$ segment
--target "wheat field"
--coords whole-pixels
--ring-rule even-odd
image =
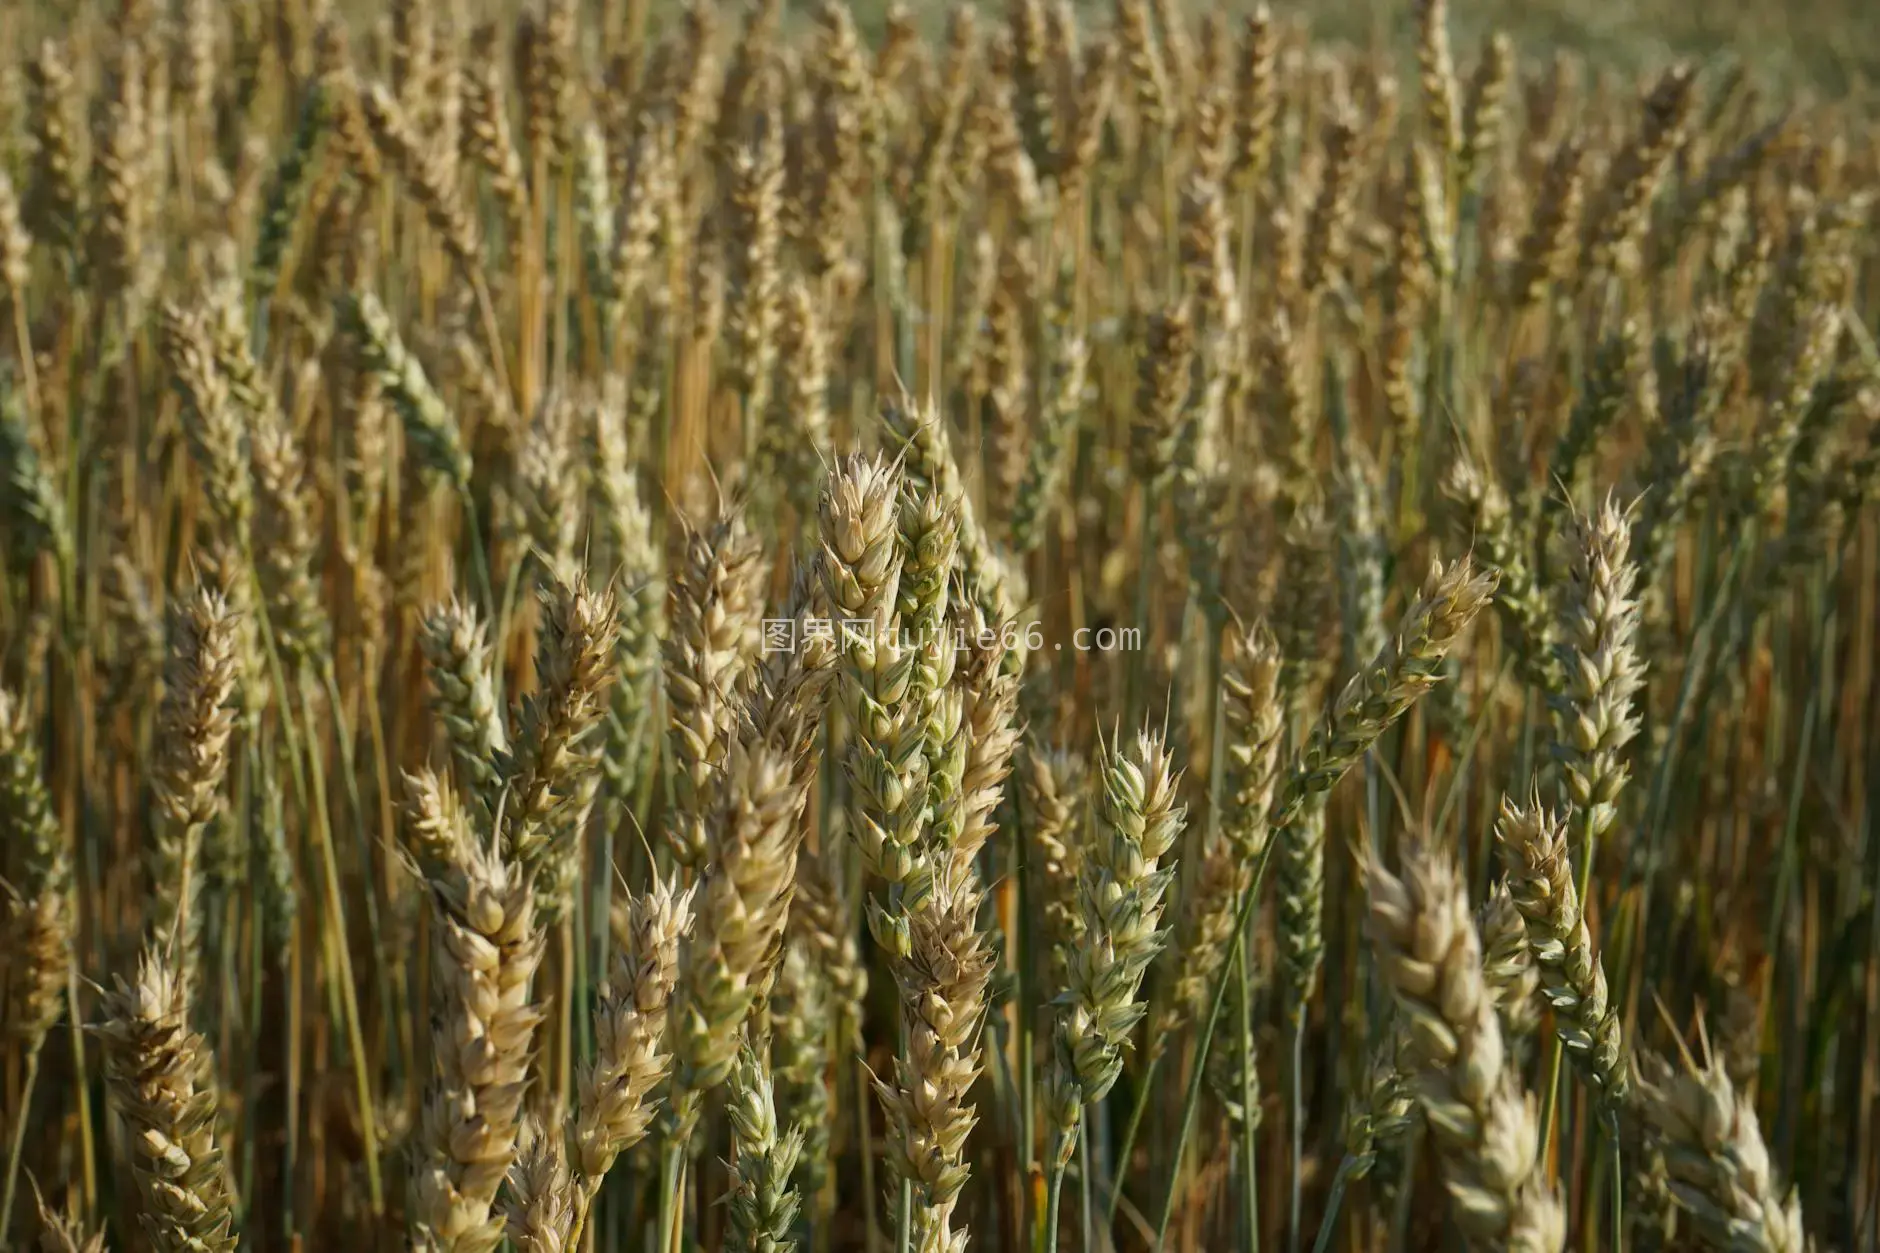
[[[1731,58],[1575,55],[1497,32],[1497,13],[1406,3],[1354,44],[1285,12],[1013,0],[1001,11],[689,6],[393,0],[387,13],[310,1],[131,0],[0,13],[0,1250],[856,1253],[1505,1250],[1873,1251],[1880,1236],[1880,744],[1880,360],[1874,234],[1880,131],[1863,95]]]

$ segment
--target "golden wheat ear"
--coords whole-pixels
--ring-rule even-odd
[[[158,1247],[193,1247],[228,1253],[236,1248],[234,1195],[217,1132],[218,1098],[213,1079],[214,1059],[204,1039],[189,1028],[191,1001],[183,970],[162,945],[147,944],[130,981],[120,977],[103,998],[103,1021],[93,1028],[103,1047],[107,1086],[113,1105],[134,1133],[129,1137],[141,1222]]]
[[[1454,1219],[1470,1238],[1503,1247],[1559,1252],[1566,1238],[1564,1209],[1541,1168],[1535,1102],[1523,1089],[1502,1037],[1491,992],[1484,978],[1480,941],[1470,917],[1465,886],[1449,855],[1418,848],[1409,852],[1401,879],[1370,857],[1364,863],[1368,908],[1366,933],[1375,945],[1379,971],[1394,993],[1406,1040],[1404,1064],[1411,1072],[1451,1198]]]
[[[1801,1253],[1809,1247],[1803,1227],[1799,1195],[1779,1188],[1753,1105],[1732,1083],[1719,1060],[1711,1057],[1701,1065],[1688,1059],[1676,1070],[1661,1062],[1643,1067],[1637,1089],[1639,1102],[1662,1157],[1671,1193],[1707,1241],[1770,1253]]]

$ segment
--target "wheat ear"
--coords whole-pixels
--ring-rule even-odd
[[[1555,1029],[1566,1049],[1588,1079],[1611,1103],[1624,1100],[1628,1083],[1617,1009],[1609,1004],[1604,971],[1587,928],[1573,877],[1564,816],[1544,809],[1536,795],[1523,805],[1504,799],[1495,834],[1513,902],[1526,924],[1528,944],[1540,976],[1541,989],[1554,1009]]]
[[[1737,1090],[1717,1058],[1700,1067],[1692,1063],[1673,1074],[1665,1063],[1642,1061],[1638,1103],[1663,1152],[1673,1198],[1694,1219],[1700,1236],[1713,1247],[1751,1253],[1802,1253],[1808,1247],[1798,1195],[1779,1192],[1753,1104]]]
[[[212,1079],[213,1059],[205,1041],[188,1027],[190,1001],[182,970],[160,945],[146,946],[132,981],[120,980],[104,1000],[104,1021],[96,1030],[102,1042],[109,1092],[131,1132],[127,1139],[144,1232],[155,1248],[170,1253],[199,1249],[210,1253],[231,1253],[236,1247],[233,1200],[216,1133],[218,1101]]]
[[[1165,891],[1175,872],[1170,856],[1186,823],[1186,809],[1177,802],[1178,779],[1163,740],[1144,731],[1130,749],[1109,745],[1101,765],[1102,792],[1097,805],[1097,829],[1086,851],[1078,890],[1085,942],[1067,955],[1068,986],[1056,1031],[1056,1053],[1047,1100],[1060,1164],[1070,1158],[1082,1107],[1105,1096],[1122,1072],[1124,1050],[1147,1008],[1139,994],[1147,969],[1167,940],[1160,924]]]
[[[889,1162],[897,1175],[912,1185],[914,1207],[910,1234],[916,1250],[948,1250],[964,1245],[967,1234],[952,1230],[953,1213],[970,1172],[964,1147],[978,1116],[967,1099],[981,1069],[980,1034],[986,1012],[986,994],[995,959],[977,922],[982,896],[972,871],[941,860],[913,908],[892,915],[871,901],[870,921],[878,942],[887,950],[899,990],[906,1047],[895,1063],[893,1082],[875,1081],[889,1121]]]
[[[1406,1035],[1406,1062],[1414,1074],[1418,1100],[1425,1112],[1457,1225],[1473,1243],[1527,1253],[1559,1253],[1565,1241],[1565,1216],[1539,1165],[1539,1139],[1533,1098],[1523,1092],[1505,1051],[1492,996],[1483,978],[1480,942],[1469,916],[1465,887],[1453,862],[1444,855],[1413,849],[1401,880],[1373,860],[1365,866],[1368,900],[1367,934],[1375,945],[1379,970],[1396,998]]]
[[[584,1206],[590,1203],[617,1157],[644,1139],[657,1110],[657,1089],[672,1068],[666,1037],[670,1000],[677,981],[680,945],[691,929],[693,888],[680,889],[663,879],[646,892],[634,895],[627,904],[628,934],[608,980],[601,985],[594,1016],[595,1054],[581,1072],[572,1129],[575,1168],[584,1193]]]
[[[540,1013],[530,989],[545,948],[545,934],[536,920],[533,885],[519,864],[471,833],[448,790],[432,776],[430,792],[414,793],[412,825],[424,861],[433,907],[438,1011],[433,1030],[434,1073],[425,1104],[408,1209],[414,1241],[446,1253],[487,1253],[501,1241],[506,1225],[493,1211],[497,1192],[514,1161]]]
[[[725,1114],[732,1130],[734,1150],[725,1247],[728,1253],[788,1253],[796,1247],[794,1232],[800,1199],[791,1182],[806,1143],[800,1128],[780,1131],[772,1080],[767,1063],[749,1047],[742,1052],[730,1082]]]

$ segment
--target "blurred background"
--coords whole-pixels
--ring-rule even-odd
[[[1472,48],[1491,29],[1505,30],[1531,56],[1558,50],[1578,53],[1610,73],[1639,74],[1677,58],[1740,60],[1757,79],[1787,95],[1866,96],[1880,79],[1880,0],[1641,0],[1456,0],[1450,11],[1452,38],[1460,52]],[[1306,19],[1318,38],[1345,40],[1361,46],[1409,47],[1413,7],[1405,0],[1314,0],[1306,4],[1273,0],[1276,14]],[[18,48],[50,30],[77,29],[76,18],[88,8],[115,9],[127,3],[162,6],[165,0],[0,0],[0,48]],[[271,11],[283,6],[298,11],[328,5],[359,15],[389,7],[377,0],[227,0]],[[517,11],[521,0],[457,0],[469,21]],[[870,36],[878,33],[891,0],[854,0],[858,25]],[[902,0],[930,30],[937,30],[953,0]],[[674,0],[639,0],[649,6],[648,21],[655,30],[680,5]],[[1218,7],[1223,16],[1234,17],[1252,7],[1253,0],[1234,0]],[[813,7],[809,0],[791,0],[791,16],[805,21]],[[636,0],[587,0],[590,8],[630,8]],[[718,0],[727,16],[742,7],[733,0]],[[1079,5],[1092,10],[1107,7],[1100,1]]]

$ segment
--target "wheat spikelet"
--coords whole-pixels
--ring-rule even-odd
[[[521,1137],[523,1145],[509,1173],[502,1203],[506,1234],[511,1242],[524,1253],[563,1253],[572,1239],[577,1209],[577,1195],[568,1166],[565,1143],[560,1133],[531,1119],[525,1122]]]
[[[57,248],[74,247],[83,218],[70,109],[74,86],[63,45],[46,39],[26,65],[30,93],[29,116],[35,144],[33,165],[25,205],[25,223],[32,234]]]
[[[962,697],[961,723],[965,739],[965,755],[960,783],[961,828],[950,853],[961,867],[971,864],[996,830],[995,814],[999,808],[1022,731],[1017,720],[1020,682],[1004,663],[1008,651],[1004,640],[1013,625],[990,626],[973,606],[964,624],[968,637],[965,667],[958,673]]]
[[[1387,543],[1379,517],[1380,489],[1374,465],[1361,445],[1350,439],[1340,442],[1333,497],[1337,529],[1336,561],[1348,641],[1346,653],[1353,660],[1374,656],[1384,643],[1385,621]]]
[[[1445,472],[1442,486],[1446,495],[1459,506],[1459,512],[1484,566],[1496,574],[1498,582],[1495,604],[1506,635],[1527,679],[1545,692],[1559,691],[1566,680],[1556,653],[1556,624],[1508,496],[1498,483],[1484,475],[1467,456],[1458,456]]]
[[[1087,397],[1090,344],[1086,337],[1063,325],[1055,327],[1047,379],[1043,429],[1033,443],[1021,482],[1016,490],[1010,518],[1010,535],[1013,548],[1021,553],[1033,551],[1045,540],[1047,513],[1058,505],[1072,456],[1072,445]]]
[[[765,648],[759,662],[746,671],[739,695],[746,735],[782,748],[795,760],[798,784],[807,790],[822,760],[817,736],[826,710],[829,687],[837,676],[838,647],[827,635],[811,633],[826,620],[819,555],[797,565],[787,599],[769,621],[791,623],[791,646]]]
[[[621,406],[603,401],[595,406],[593,435],[595,452],[593,513],[616,571],[614,579],[619,599],[616,680],[611,689],[601,766],[613,798],[625,800],[639,787],[642,765],[650,746],[654,694],[660,679],[660,643],[664,629],[664,565],[653,539],[653,521],[629,464],[625,418]]]
[[[1410,706],[1439,682],[1442,662],[1481,609],[1493,598],[1497,580],[1492,574],[1479,573],[1467,557],[1445,566],[1433,561],[1417,601],[1407,610],[1397,632],[1373,660],[1348,681],[1328,713],[1313,730],[1281,788],[1272,813],[1272,826],[1279,831],[1313,796],[1322,796]]]
[[[1681,141],[1694,101],[1695,72],[1689,65],[1678,65],[1668,68],[1642,104],[1642,115],[1637,130],[1609,167],[1605,185],[1589,217],[1583,272],[1607,273],[1634,263],[1628,254],[1660,184],[1665,165]]]
[[[830,438],[828,331],[807,281],[798,276],[785,284],[777,345],[778,367],[782,377],[763,429],[762,454],[768,477],[783,485],[784,494],[801,519],[813,517],[822,464],[827,463]]]
[[[586,489],[576,439],[576,410],[570,398],[557,388],[549,390],[538,405],[536,415],[522,441],[516,468],[529,547],[527,562],[539,587],[571,574],[583,519],[580,505]]]
[[[700,882],[694,927],[681,946],[671,1034],[674,1066],[662,1132],[668,1146],[687,1145],[699,1117],[704,1097],[727,1079],[736,1061],[739,1031],[767,979],[782,945],[802,832],[798,819],[805,798],[795,779],[794,763],[781,749],[760,741],[749,743],[735,737],[724,763],[724,781],[711,822],[709,867]]]
[[[1278,54],[1278,31],[1270,8],[1262,3],[1247,15],[1240,42],[1236,74],[1236,137],[1234,161],[1235,176],[1243,185],[1259,188],[1264,184],[1271,159],[1279,105]]]
[[[384,307],[370,291],[341,298],[339,315],[356,344],[361,368],[376,376],[380,387],[400,413],[405,433],[425,469],[460,491],[467,491],[473,466],[456,418],[430,383],[421,365],[407,350]]]
[[[1314,469],[1317,432],[1305,393],[1304,362],[1287,313],[1280,308],[1257,334],[1255,347],[1258,396],[1281,467],[1282,486],[1289,515],[1303,508]]]
[[[917,655],[902,646],[899,590],[904,561],[897,524],[902,489],[900,475],[884,461],[853,458],[840,463],[826,484],[819,508],[825,590],[832,612],[840,618],[844,676],[841,699],[854,738],[845,765],[853,790],[852,812],[864,862],[872,872],[890,884],[905,882],[914,871],[926,766],[922,733],[912,695]]]
[[[1670,1189],[1677,1204],[1691,1215],[1705,1241],[1719,1248],[1794,1253],[1810,1247],[1803,1228],[1799,1197],[1779,1193],[1753,1104],[1741,1095],[1714,1057],[1701,1067],[1691,1063],[1673,1074],[1662,1060],[1643,1067],[1638,1097],[1646,1120],[1662,1148]]]
[[[101,1231],[91,1231],[88,1235],[82,1222],[75,1213],[72,1198],[68,1197],[67,1205],[61,1212],[53,1212],[34,1181],[35,1201],[42,1230],[39,1245],[43,1253],[106,1253],[105,1234]]]
[[[1020,240],[1003,252],[988,317],[988,329],[980,344],[986,361],[974,369],[976,391],[983,384],[984,419],[989,439],[982,459],[988,511],[993,516],[1008,516],[1023,475],[1033,437],[1031,428],[1032,370],[1023,310],[1027,291],[1035,286],[1035,260],[1029,244]]]
[[[328,110],[323,91],[314,91],[303,101],[292,139],[278,159],[265,196],[263,215],[246,284],[258,302],[271,297],[279,281],[282,263],[309,192],[309,176],[328,123]]]
[[[192,976],[201,919],[195,903],[202,883],[199,856],[202,837],[219,812],[221,789],[229,767],[229,745],[236,719],[234,704],[239,662],[238,617],[222,593],[200,585],[172,617],[170,659],[165,679],[165,696],[159,715],[161,746],[153,771],[153,791],[164,826],[153,851],[154,939],[185,980]]]
[[[762,125],[775,85],[771,80],[776,52],[781,5],[775,0],[759,0],[748,7],[722,85],[712,141],[712,159],[723,169],[733,166],[739,146],[752,127]]]
[[[361,101],[361,89],[352,65],[348,39],[344,25],[335,19],[329,18],[320,23],[315,40],[316,61],[318,68],[318,88],[340,151],[350,172],[366,189],[377,188],[383,177],[383,168]]]
[[[1144,731],[1128,752],[1118,745],[1107,746],[1101,768],[1103,787],[1097,806],[1097,828],[1086,852],[1078,893],[1085,942],[1068,955],[1069,986],[1056,1029],[1056,1057],[1047,1104],[1057,1133],[1059,1161],[1068,1159],[1081,1106],[1103,1098],[1121,1075],[1124,1050],[1146,1009],[1139,992],[1147,970],[1167,939],[1160,925],[1163,896],[1175,870],[1169,857],[1186,823],[1186,809],[1176,802],[1177,779],[1163,741]]]
[[[1540,975],[1541,988],[1555,1012],[1555,1028],[1570,1055],[1607,1099],[1616,1104],[1624,1099],[1629,1084],[1617,1010],[1608,1004],[1605,972],[1589,935],[1573,878],[1563,818],[1542,808],[1536,796],[1525,806],[1504,799],[1495,833],[1513,902],[1526,922],[1528,943]]]
[[[936,212],[952,194],[946,184],[959,141],[977,58],[975,12],[961,6],[948,12],[944,54],[938,88],[939,105],[924,122],[918,148],[906,170],[903,192],[903,249],[911,253]],[[807,207],[798,211],[805,218],[809,211]]]
[[[1160,1056],[1187,1026],[1195,1022],[1208,1007],[1210,995],[1228,959],[1234,942],[1239,900],[1252,883],[1252,862],[1244,859],[1235,847],[1224,840],[1204,858],[1190,899],[1183,902],[1176,946],[1179,964],[1172,986],[1161,996],[1149,1030],[1148,1054]]]
[[[1049,39],[1045,6],[1042,0],[1010,0],[1006,7],[1006,17],[1012,53],[1013,98],[1026,151],[1033,164],[1043,169],[1053,168],[1057,134],[1057,111],[1046,63]]]
[[[471,829],[460,807],[457,795],[444,779],[426,766],[403,777],[406,800],[406,840],[419,874],[427,879],[446,876],[460,855],[459,845],[469,834]]]
[[[218,35],[214,7],[205,0],[186,0],[181,6],[174,75],[175,90],[189,124],[199,129],[209,121],[215,101],[218,53]]]
[[[439,150],[419,136],[393,93],[382,84],[373,83],[364,91],[361,101],[364,116],[379,149],[397,169],[419,203],[433,232],[467,277],[480,273],[480,238],[475,219],[467,211]]]
[[[1571,491],[1579,481],[1582,464],[1590,460],[1602,436],[1616,424],[1627,398],[1631,347],[1641,332],[1635,319],[1626,319],[1620,326],[1597,341],[1577,403],[1555,445],[1548,475]],[[1542,517],[1551,521],[1570,500],[1564,495],[1547,497],[1538,510]]]
[[[732,1131],[734,1151],[725,1248],[732,1253],[786,1253],[797,1246],[793,1237],[800,1197],[790,1183],[806,1144],[798,1126],[780,1132],[769,1064],[747,1047],[741,1054],[729,1084],[726,1115]]]
[[[1192,316],[1186,302],[1161,311],[1148,321],[1140,358],[1135,423],[1131,432],[1132,467],[1145,483],[1160,487],[1173,469],[1190,391],[1193,344]]]
[[[870,924],[895,973],[907,1045],[895,1063],[893,1083],[877,1079],[875,1085],[888,1117],[890,1166],[913,1188],[912,1243],[919,1250],[949,1250],[965,1244],[965,1233],[952,1230],[953,1212],[971,1171],[965,1156],[966,1142],[978,1118],[967,1099],[982,1066],[979,1037],[986,1010],[986,990],[996,960],[976,922],[982,897],[974,875],[943,862],[918,902],[906,912],[892,915],[871,901]]]
[[[882,417],[889,448],[900,458],[904,474],[919,487],[936,492],[943,498],[956,502],[959,512],[960,562],[968,592],[978,602],[990,621],[1001,623],[1020,619],[1023,599],[1022,573],[996,548],[977,517],[971,501],[962,488],[960,472],[939,413],[902,392],[899,399],[883,402]],[[1014,661],[1023,660],[1015,649]]]
[[[7,938],[5,962],[0,963],[0,981],[6,989],[6,1030],[30,1054],[39,1048],[62,1011],[71,963],[76,918],[71,897],[71,868],[65,840],[48,791],[28,705],[13,692],[0,687],[0,850],[6,850],[0,869],[14,866],[10,881],[0,885],[0,934]]]
[[[613,196],[605,139],[600,128],[590,121],[582,124],[578,132],[575,177],[576,223],[579,229],[582,258],[589,283],[602,295],[602,314],[617,312],[617,304],[606,298],[606,286],[611,276],[611,260],[614,250],[615,215],[612,210]],[[603,334],[610,334],[614,328],[603,326]]]
[[[958,502],[904,481],[896,517],[901,562],[896,620],[914,662],[906,699],[916,712],[929,764],[948,749],[951,736],[941,724],[938,706],[955,678],[959,642],[949,630],[950,587],[956,573],[959,519]]]
[[[1446,168],[1461,151],[1462,137],[1460,126],[1459,88],[1448,36],[1447,0],[1419,0],[1415,7],[1417,27],[1417,51],[1425,121],[1429,142],[1438,146]]]
[[[1073,201],[1084,194],[1091,172],[1097,161],[1105,128],[1111,117],[1117,56],[1114,41],[1100,35],[1086,47],[1073,92],[1067,92],[1074,102],[1063,166],[1058,172],[1058,189],[1064,200]]]
[[[30,273],[32,239],[22,221],[20,204],[12,179],[0,173],[0,292],[9,298],[24,301]]]
[[[119,979],[103,1000],[104,1021],[94,1029],[103,1045],[108,1088],[115,1108],[128,1124],[128,1147],[144,1233],[154,1248],[167,1253],[201,1250],[228,1253],[237,1247],[232,1198],[216,1132],[217,1098],[212,1079],[213,1060],[205,1041],[188,1027],[190,1003],[185,977],[157,945],[144,948],[133,980]]]
[[[633,895],[627,903],[627,936],[608,980],[601,985],[594,1018],[597,1043],[592,1061],[581,1072],[571,1129],[575,1166],[588,1204],[616,1159],[646,1136],[657,1110],[657,1089],[672,1067],[666,1039],[669,1005],[677,981],[680,946],[691,929],[694,890],[660,880],[646,892]]]
[[[1084,821],[1086,766],[1081,756],[1062,749],[1049,749],[1033,744],[1021,759],[1020,779],[1023,804],[1028,818],[1027,833],[1037,848],[1033,864],[1039,874],[1046,943],[1050,946],[1054,985],[1062,986],[1065,964],[1083,933],[1083,921],[1076,896],[1085,845],[1081,827]]]
[[[233,543],[248,544],[248,526],[254,512],[252,487],[244,428],[230,400],[227,380],[216,359],[209,329],[202,316],[167,302],[162,309],[162,344],[184,412],[185,428],[209,504]]]
[[[502,81],[496,24],[484,22],[472,32],[467,70],[462,79],[461,159],[480,167],[488,178],[490,189],[500,203],[511,248],[519,246],[528,214],[526,179],[512,136]]]
[[[504,764],[505,792],[501,806],[501,836],[506,855],[516,860],[525,875],[539,879],[537,902],[545,922],[558,919],[569,904],[579,865],[586,811],[594,796],[589,784],[597,778],[599,746],[594,733],[604,713],[604,699],[616,643],[616,605],[611,589],[595,592],[578,572],[571,582],[558,581],[542,593],[542,615],[536,663],[538,690],[524,702],[516,726],[515,748]]]
[[[1124,52],[1134,92],[1137,115],[1142,126],[1151,134],[1163,132],[1170,126],[1171,86],[1166,65],[1156,41],[1146,0],[1117,0],[1115,7],[1115,24]]]
[[[251,439],[251,458],[256,502],[255,545],[257,571],[274,639],[284,664],[296,670],[326,654],[329,646],[330,626],[321,594],[320,545],[321,539],[317,497],[309,483],[304,450],[281,414],[270,404],[256,416]]]
[[[625,324],[625,315],[651,275],[661,231],[676,214],[677,162],[674,138],[669,129],[649,115],[643,115],[632,145],[632,157],[627,178],[620,180],[618,213],[615,228],[609,294],[621,306],[612,319],[615,325]]]
[[[1196,359],[1194,396],[1197,412],[1181,458],[1185,464],[1211,470],[1221,453],[1223,427],[1231,402],[1244,387],[1246,353],[1241,298],[1230,244],[1231,230],[1226,199],[1217,175],[1203,180],[1194,175],[1183,192],[1181,260],[1193,291],[1201,334]]]
[[[762,610],[761,588],[768,569],[740,511],[731,508],[705,528],[686,528],[682,560],[672,580],[669,609],[670,631],[665,646],[665,684],[670,707],[668,736],[677,772],[679,811],[667,839],[684,866],[697,867],[706,851],[705,816],[715,802],[718,775],[736,727],[736,687],[753,653],[753,639]]]
[[[1165,55],[1165,64],[1172,96],[1171,105],[1185,104],[1197,80],[1196,56],[1185,13],[1170,0],[1148,0],[1156,36]]]
[[[433,695],[431,709],[449,744],[460,781],[486,813],[493,813],[501,780],[499,764],[508,747],[507,734],[496,697],[490,651],[483,622],[475,609],[455,597],[429,610],[421,619],[419,638]]]
[[[1484,978],[1495,1001],[1505,1039],[1517,1042],[1532,1034],[1539,1027],[1540,975],[1527,938],[1526,923],[1505,882],[1498,884],[1478,912],[1476,922],[1484,950]]]
[[[493,1212],[497,1193],[515,1158],[535,1036],[542,1014],[532,1001],[531,985],[546,944],[536,916],[533,886],[521,866],[470,833],[448,791],[437,785],[435,808],[429,800],[413,812],[413,836],[429,854],[426,873],[435,924],[434,972],[439,1010],[433,1029],[434,1070],[424,1103],[407,1208],[414,1241],[428,1247],[477,1253],[495,1248],[504,1234],[504,1220]]]
[[[570,114],[573,103],[572,63],[575,55],[576,9],[568,0],[545,0],[539,21],[527,11],[518,18],[515,63],[525,105],[525,130],[530,154],[556,165],[566,158],[570,144]]]
[[[1507,1061],[1491,995],[1483,980],[1479,939],[1470,920],[1465,893],[1453,863],[1444,856],[1415,850],[1401,880],[1373,861],[1366,866],[1369,938],[1376,944],[1379,967],[1396,998],[1407,1039],[1406,1061],[1414,1073],[1418,1100],[1425,1112],[1457,1224],[1472,1241],[1513,1250],[1558,1252],[1565,1243],[1565,1215],[1538,1165],[1539,1143],[1533,1105]]]
[[[395,0],[390,6],[390,49],[389,66],[391,86],[402,106],[416,110],[428,107],[427,93],[433,76],[437,41],[436,12],[425,0]]]
[[[842,232],[858,209],[858,194],[869,158],[878,140],[872,77],[850,7],[839,0],[827,0],[816,6],[814,43],[810,72],[819,128],[817,150],[818,171],[812,184],[822,201],[816,222],[817,254],[815,264],[824,274],[838,266],[847,241]]]
[[[22,394],[12,386],[10,377],[0,373],[0,518],[5,520],[9,534],[5,547],[28,563],[39,552],[50,552],[63,563],[69,559],[73,535],[63,497],[29,425]]]
[[[1401,1058],[1404,1042],[1394,1023],[1387,1026],[1367,1060],[1361,1090],[1353,1094],[1347,1106],[1344,1131],[1344,1148],[1347,1172],[1354,1178],[1364,1178],[1374,1169],[1380,1150],[1397,1142],[1412,1127],[1415,1099],[1410,1076],[1402,1069]]]
[[[1275,853],[1275,905],[1279,932],[1286,1012],[1294,1032],[1302,1030],[1314,985],[1324,958],[1324,866],[1327,817],[1325,801],[1321,795],[1307,804],[1283,829]]]
[[[1586,856],[1617,819],[1617,798],[1628,776],[1623,754],[1640,727],[1633,701],[1644,685],[1644,667],[1635,650],[1640,608],[1632,596],[1637,570],[1628,558],[1631,520],[1610,495],[1599,509],[1588,517],[1573,512],[1568,557],[1568,583],[1559,657],[1566,688],[1556,703],[1558,752],[1564,763],[1563,794],[1583,824]]]
[[[792,921],[800,923],[800,934],[815,960],[816,968],[828,978],[835,1022],[832,1040],[838,1048],[861,1038],[862,1015],[869,984],[868,969],[861,956],[852,919],[854,914],[838,879],[834,846],[815,856],[801,857],[798,868],[798,893],[793,902]]]
[[[732,384],[743,399],[752,425],[760,419],[767,407],[776,358],[780,305],[778,254],[781,230],[779,217],[784,171],[784,147],[775,125],[767,125],[754,148],[740,149],[732,163],[730,246],[731,260],[728,330],[736,347],[732,357]]]
[[[1457,164],[1458,182],[1465,195],[1473,193],[1498,156],[1504,122],[1503,103],[1513,69],[1514,49],[1507,35],[1497,30],[1485,38],[1478,64],[1469,82],[1462,114]]]
[[[1325,160],[1319,188],[1306,222],[1303,255],[1302,288],[1309,299],[1319,294],[1343,269],[1348,252],[1348,235],[1353,211],[1351,202],[1356,190],[1356,166],[1358,159],[1358,138],[1355,123],[1343,109],[1326,124]]]
[[[1015,94],[1010,82],[1001,78],[993,81],[979,99],[978,130],[985,138],[987,145],[987,173],[993,185],[1010,204],[1012,212],[1022,221],[1035,221],[1044,208],[1037,167],[1026,148],[1021,131]]]

